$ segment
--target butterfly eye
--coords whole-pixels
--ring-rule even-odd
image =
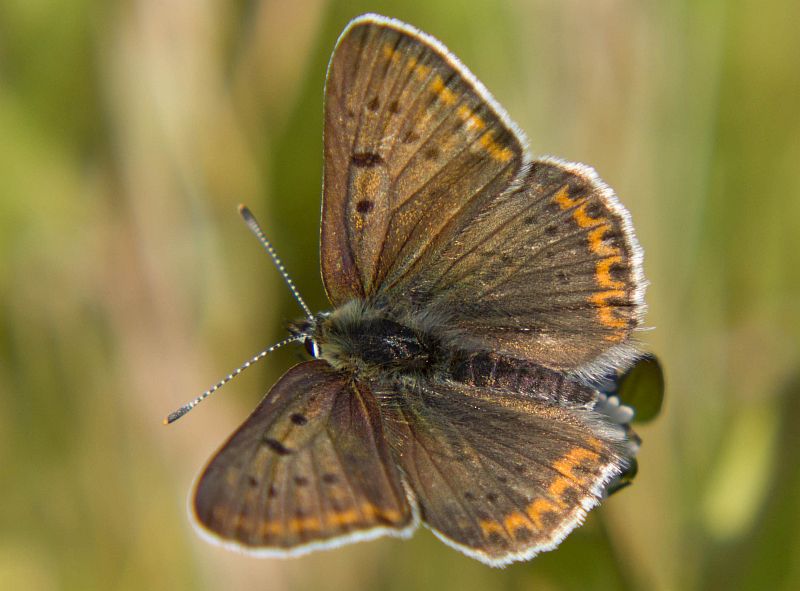
[[[312,339],[308,338],[309,339],[305,339],[304,344],[306,350],[312,357],[317,358],[321,355],[321,350],[318,344]]]

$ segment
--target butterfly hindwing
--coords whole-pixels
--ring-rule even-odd
[[[354,384],[323,361],[311,361],[297,365],[284,375],[245,422],[223,446],[209,463],[196,485],[193,507],[196,520],[203,530],[219,541],[265,555],[295,553],[330,543],[337,544],[384,534],[402,535],[410,532],[416,524],[382,431],[378,409],[374,397],[364,386]]]
[[[321,244],[322,275],[332,304],[339,305],[355,297],[370,297],[387,284],[402,280],[425,254],[452,240],[463,219],[471,217],[481,204],[506,189],[518,173],[524,159],[523,139],[480,83],[438,41],[398,21],[368,15],[353,21],[340,37],[329,66],[326,87],[324,146],[325,160]]]
[[[490,203],[464,226],[457,242],[450,243],[420,266],[418,273],[408,279],[402,289],[415,294],[431,308],[442,310],[449,323],[461,330],[469,346],[536,362],[556,370],[573,370],[615,350],[624,354],[627,340],[642,318],[644,281],[642,273],[641,252],[630,225],[629,216],[610,190],[589,167],[550,159],[533,161],[518,187]]]
[[[419,506],[421,519],[443,540],[479,560],[495,566],[529,558],[556,545],[583,520],[585,513],[599,501],[606,484],[628,464],[622,429],[589,412],[543,404],[521,395],[454,384],[433,384],[382,395],[386,431],[406,481]]]

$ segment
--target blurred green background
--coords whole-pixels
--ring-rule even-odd
[[[764,2],[587,0],[393,2],[129,0],[0,0],[0,589],[102,589],[537,589],[800,589],[800,250],[800,3],[790,0]],[[492,570],[446,547],[423,529],[411,541],[381,540],[287,561],[251,559],[210,546],[195,536],[186,517],[186,496],[197,470],[297,356],[296,350],[277,353],[174,426],[162,427],[161,418],[282,334],[284,323],[300,313],[273,268],[235,212],[243,200],[257,213],[312,308],[326,308],[317,255],[321,170],[322,93],[326,63],[338,34],[349,19],[367,10],[399,17],[440,38],[473,70],[527,133],[533,152],[592,163],[630,209],[646,256],[650,331],[640,337],[664,362],[668,387],[664,412],[656,422],[638,429],[644,441],[636,484],[611,499],[555,551],[503,570]]]

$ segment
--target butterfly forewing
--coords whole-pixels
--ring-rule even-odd
[[[199,525],[221,541],[265,554],[279,554],[317,547],[332,539],[336,543],[388,533],[404,534],[414,527],[414,519],[385,440],[375,399],[365,387],[356,385],[322,361],[311,361],[295,366],[275,385],[253,413],[213,458],[199,479],[194,498],[194,512]]]
[[[516,176],[523,161],[524,148],[518,132],[480,84],[441,44],[407,25],[392,20],[367,17],[355,20],[342,34],[329,65],[325,109],[325,161],[321,251],[324,283],[334,306],[356,297],[369,297],[411,273],[420,259],[453,239],[459,228],[481,208],[481,204],[503,191]]]
[[[531,557],[553,547],[581,522],[587,510],[599,501],[604,487],[627,463],[623,429],[609,425],[590,413],[541,404],[523,396],[452,384],[448,386],[440,384],[396,393],[384,410],[387,433],[409,486],[413,490],[422,520],[447,542],[477,559],[496,566]]]

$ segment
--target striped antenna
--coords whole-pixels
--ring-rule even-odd
[[[307,319],[313,320],[313,314],[299,293],[294,283],[288,274],[283,264],[277,255],[273,247],[266,237],[257,220],[250,210],[244,205],[239,205],[239,212],[245,222],[270,256],[278,270],[297,302],[303,310]]]
[[[260,352],[244,363],[220,381],[192,401],[186,404],[168,415],[163,422],[165,425],[170,424],[176,421],[186,414],[205,399],[223,386],[231,381],[249,367],[263,358],[271,352],[287,344],[305,339],[306,334],[299,334],[285,339]]]

